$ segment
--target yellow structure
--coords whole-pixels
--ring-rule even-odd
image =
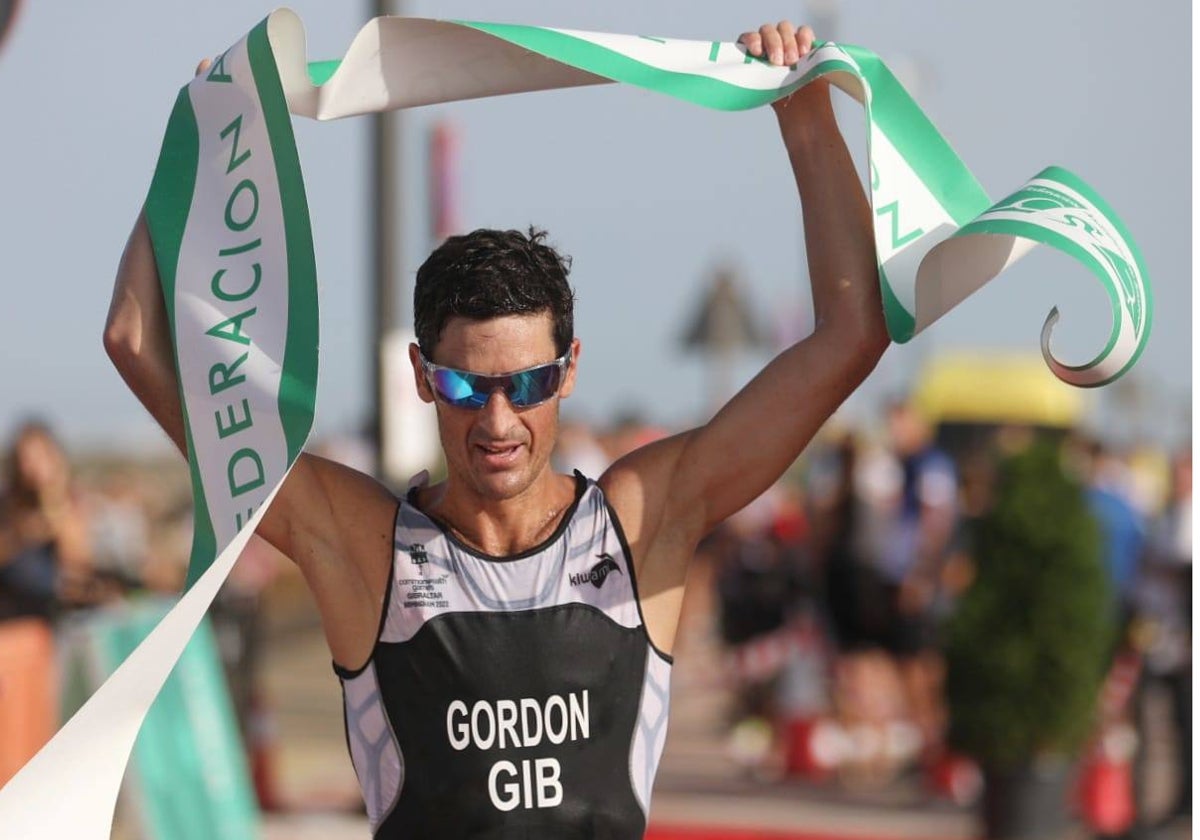
[[[1005,354],[979,354],[963,353],[944,355],[928,363],[917,380],[913,395],[915,405],[931,423],[1000,424],[1017,424],[1056,428],[1070,428],[1077,424],[1086,407],[1086,395],[1082,390],[1062,383],[1051,373],[1040,356]]]

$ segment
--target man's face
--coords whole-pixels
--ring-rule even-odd
[[[915,454],[924,446],[927,439],[928,431],[923,419],[913,407],[905,404],[890,407],[888,414],[888,431],[893,447],[897,454],[904,456]]]
[[[574,386],[579,343],[576,339],[571,346],[571,361],[557,395],[539,405],[517,410],[500,391],[494,392],[482,409],[456,408],[436,399],[421,364],[415,344],[409,348],[421,399],[436,404],[440,436],[450,475],[487,499],[511,499],[523,493],[545,472],[557,438],[559,401],[570,394]],[[456,317],[447,322],[430,359],[434,364],[487,375],[505,374],[550,362],[557,357],[549,312],[535,315],[513,315],[482,321]]]

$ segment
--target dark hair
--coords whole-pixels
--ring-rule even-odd
[[[57,452],[62,453],[62,447],[49,424],[38,417],[29,417],[19,424],[9,440],[5,457],[5,486],[0,487],[0,495],[6,494],[20,505],[34,506],[38,504],[38,489],[30,485],[20,468],[19,457],[19,449],[22,443],[30,438],[40,437],[47,441]]]
[[[531,227],[527,234],[516,230],[479,229],[464,235],[450,237],[430,255],[417,272],[414,293],[414,326],[420,351],[429,359],[445,325],[454,316],[483,320],[507,315],[549,313],[553,322],[553,337],[558,357],[566,353],[573,338],[573,292],[567,281],[571,260],[543,242],[547,232]]]

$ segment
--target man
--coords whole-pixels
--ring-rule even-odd
[[[899,400],[888,407],[888,432],[898,470],[897,497],[880,558],[880,570],[891,613],[885,647],[894,658],[910,716],[917,729],[921,762],[933,781],[948,758],[943,751],[945,712],[943,700],[943,661],[936,644],[940,583],[957,517],[958,477],[953,460],[935,444],[929,423],[912,403]]]
[[[1128,486],[1128,468],[1119,455],[1098,439],[1084,441],[1083,464],[1086,497],[1089,507],[1100,528],[1104,559],[1112,589],[1114,614],[1117,618],[1119,632],[1123,637],[1134,611],[1134,596],[1147,535],[1144,517],[1134,504]]]
[[[833,116],[828,85],[818,81],[775,107],[806,213],[804,223],[817,324],[813,334],[775,359],[707,424],[636,450],[614,463],[597,482],[553,472],[548,466],[557,431],[559,403],[575,389],[580,355],[564,261],[535,235],[483,230],[447,241],[419,270],[414,298],[418,343],[409,349],[419,395],[435,404],[448,475],[441,485],[415,488],[401,501],[369,477],[308,454],[300,456],[258,532],[298,564],[313,591],[344,692],[350,749],[376,837],[635,837],[644,832],[650,789],[665,734],[669,666],[688,563],[701,536],[774,483],[831,413],[874,367],[888,343],[881,307],[869,208]],[[144,224],[139,219],[123,257],[105,335],[106,348],[128,384],[181,449],[186,446],[164,309]],[[783,23],[741,36],[748,51],[777,65],[794,63],[812,48],[813,31]]]
[[[88,518],[74,483],[69,460],[51,430],[39,421],[29,421],[17,430],[2,460],[6,467],[0,478],[0,787],[4,784],[50,740],[56,728],[57,683],[52,665],[55,659],[54,623],[63,607],[89,602],[102,593],[92,591],[90,570],[92,559]]]
[[[1176,788],[1167,818],[1190,817],[1192,787],[1192,455],[1190,445],[1179,450],[1172,459],[1169,491],[1165,506],[1155,519],[1149,532],[1144,559],[1135,591],[1139,630],[1143,638],[1145,674],[1137,701],[1146,707],[1150,706],[1147,688],[1154,682],[1160,685],[1169,701],[1176,736],[1172,741],[1170,750],[1176,772]],[[1139,742],[1138,761],[1146,761],[1146,738]]]

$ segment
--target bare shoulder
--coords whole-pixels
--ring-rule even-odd
[[[399,500],[387,488],[368,475],[332,460],[306,453],[298,459],[261,526],[258,533],[295,562],[302,572],[320,612],[325,635],[335,662],[352,669],[367,660],[374,645],[390,576],[393,548],[393,528]]]
[[[703,522],[702,507],[695,504],[678,488],[681,466],[688,456],[694,431],[689,431],[647,445],[618,460],[602,476],[599,483],[621,524],[638,584],[638,597],[648,636],[659,650],[670,653],[673,649],[689,562],[699,539]]]
[[[686,535],[689,530],[688,512],[677,507],[672,490],[680,465],[694,431],[686,431],[641,447],[614,462],[597,482],[617,515],[634,555],[635,564],[640,565],[650,546],[664,541],[675,542],[679,535]]]

